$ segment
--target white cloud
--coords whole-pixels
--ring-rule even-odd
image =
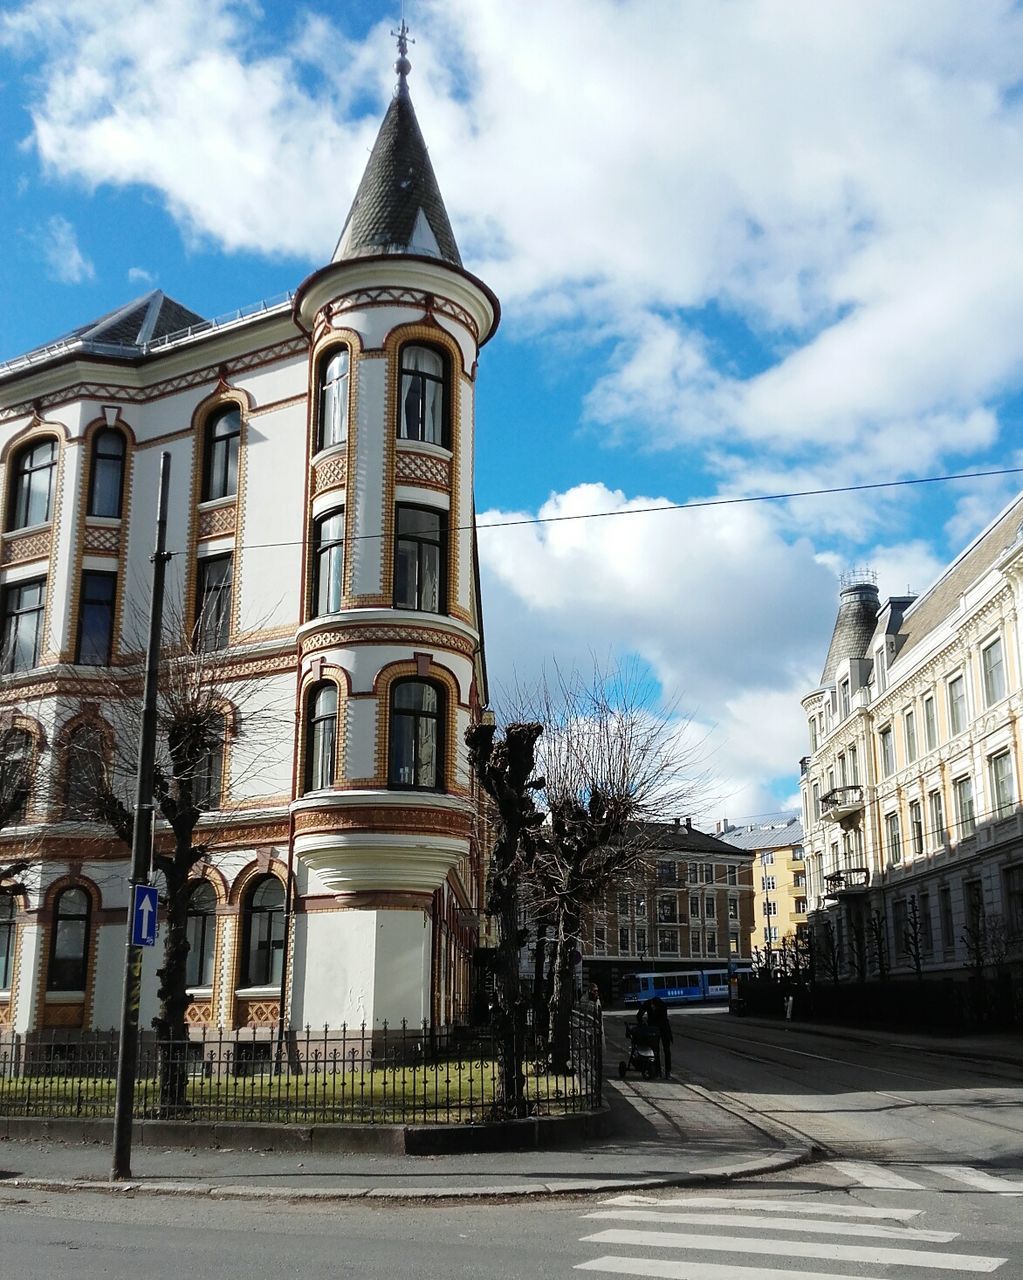
[[[95,279],[94,265],[81,251],[74,226],[62,216],[54,215],[48,219],[43,230],[36,239],[45,260],[50,278],[63,284],[78,284]]]
[[[142,284],[148,286],[152,286],[155,282],[156,277],[148,270],[141,267],[133,266],[128,269],[127,276],[128,282],[132,284]]]

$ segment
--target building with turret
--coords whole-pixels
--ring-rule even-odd
[[[1010,503],[922,595],[880,599],[874,575],[859,570],[843,581],[837,618],[819,686],[803,699],[811,750],[801,765],[807,903],[820,956],[843,977],[974,970],[1023,958],[1023,816],[1020,804],[1020,717],[1023,705],[1019,619],[1023,594],[1023,498]]]
[[[491,289],[464,268],[408,91],[409,63],[401,49],[398,83],[332,258],[283,301],[210,322],[157,291],[0,367],[0,625],[0,792],[7,796],[0,833],[0,867],[24,857],[29,867],[0,894],[0,1033],[113,1027],[121,1004],[129,852],[96,811],[84,782],[118,770],[116,700],[139,661],[137,618],[148,609],[160,455],[171,454],[167,615],[176,619],[223,695],[222,731],[194,787],[204,856],[188,884],[189,1022],[193,1027],[448,1022],[468,998],[483,875],[474,790],[461,743],[487,702],[474,522],[474,394],[480,348],[495,332],[500,310]],[[142,1022],[154,1014],[160,946],[146,956]],[[168,844],[166,823],[156,823],[156,852]]]

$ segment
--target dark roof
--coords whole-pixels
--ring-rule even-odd
[[[185,307],[159,290],[152,291],[87,324],[80,326],[57,341],[62,342],[78,342],[130,347],[140,347],[156,339],[203,322],[203,317]]]
[[[426,146],[403,76],[383,121],[332,260],[336,262],[385,253],[406,253],[435,257],[461,267],[461,259]]]
[[[903,642],[899,652],[900,657],[929,634],[959,607],[961,595],[992,568],[1018,537],[1023,519],[1023,494],[1019,494],[999,515],[948,567],[937,581],[908,609],[900,627]]]
[[[714,854],[735,856],[737,849],[718,838],[688,826],[683,822],[662,823],[647,821],[630,824],[633,832],[652,851],[685,854]]]
[[[841,662],[847,659],[860,659],[866,655],[875,630],[879,605],[879,594],[875,583],[861,582],[846,587],[841,591],[839,610],[820,682],[822,687],[834,681],[837,669]]]

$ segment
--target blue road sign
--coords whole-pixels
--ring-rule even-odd
[[[156,886],[142,885],[134,885],[132,893],[131,929],[131,944],[135,946],[151,947],[156,944],[158,893]]]

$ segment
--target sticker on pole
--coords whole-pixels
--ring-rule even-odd
[[[157,918],[158,892],[156,886],[142,885],[134,885],[132,891],[131,932],[131,945],[135,946],[150,947],[155,945],[157,932]]]

